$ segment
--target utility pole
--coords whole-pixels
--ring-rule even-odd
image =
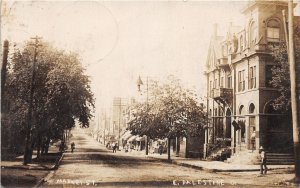
[[[149,78],[147,75],[146,79],[146,83],[147,81],[146,86],[146,109],[148,115],[149,104],[148,91],[149,93],[148,88],[149,90],[148,85]],[[143,85],[143,81],[142,81],[140,76],[139,75],[137,82],[138,89],[139,93],[141,90],[141,85]],[[149,136],[145,135],[146,139],[145,137],[145,154],[148,155],[148,137]],[[148,124],[148,122],[145,123]]]
[[[4,41],[3,58],[2,62],[1,77],[1,104],[3,104],[4,100],[4,94],[6,78],[7,68],[8,56],[9,48],[9,44],[8,40],[6,40]],[[2,108],[3,111],[3,106],[1,106]]]
[[[5,87],[6,80],[7,68],[8,58],[9,48],[9,44],[8,40],[6,40],[4,41],[3,50],[3,55],[1,73],[1,127],[1,131],[6,130],[2,128],[6,126],[7,126],[7,114],[9,107],[7,104],[8,101],[6,96],[5,95],[6,85]],[[5,133],[7,133],[6,138],[9,138],[4,142],[2,142],[2,146],[9,146],[10,149],[12,146],[12,131],[11,129],[7,129],[9,130],[1,133],[3,137]],[[2,150],[2,147],[1,148]]]
[[[148,95],[149,91],[148,90],[149,88],[148,87],[148,75],[146,79],[147,79],[146,81],[147,81],[146,85],[147,84],[147,100],[146,98],[147,102],[147,115],[149,112],[148,111],[149,107],[149,103],[148,99],[149,101]],[[145,150],[146,154],[147,156],[149,152],[148,151],[148,145],[149,145],[148,141],[148,137],[147,135],[145,141],[145,145],[146,149],[145,147],[146,152]]]
[[[106,111],[105,109],[104,120],[104,144],[106,147],[106,140],[105,136],[107,135],[105,135],[106,127]]]
[[[289,66],[290,72],[291,92],[291,98],[292,114],[293,132],[294,150],[295,170],[295,181],[296,183],[300,183],[300,153],[299,134],[298,119],[297,98],[297,94],[296,73],[295,59],[294,48],[294,43],[293,39],[294,35],[293,20],[293,0],[289,0],[288,7],[288,21],[289,35],[288,52]]]
[[[288,49],[289,45],[288,36],[287,28],[287,24],[286,19],[285,10],[282,10],[283,20],[284,31],[285,35],[285,39],[286,43],[287,51],[289,51],[289,47]]]
[[[121,127],[120,125],[121,121],[121,111],[122,105],[121,107],[122,103],[122,98],[120,98],[120,99],[119,103],[120,101],[119,106],[119,121],[118,125],[119,123],[118,132],[118,150],[120,147],[120,133],[121,129],[120,131]]]
[[[32,70],[32,75],[30,85],[30,93],[29,100],[28,115],[26,133],[25,148],[24,159],[23,164],[26,165],[31,162],[32,158],[31,136],[32,120],[32,113],[33,103],[34,87],[34,83],[36,71],[37,52],[38,47],[42,45],[39,44],[39,40],[42,38],[37,36],[33,38],[30,38],[35,41],[34,44],[32,44],[34,48],[34,54]]]

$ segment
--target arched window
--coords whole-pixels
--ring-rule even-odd
[[[270,19],[269,21],[268,19],[267,26],[267,41],[270,42],[279,42],[280,36],[280,22],[276,19]]]
[[[219,109],[219,116],[224,116],[223,110],[220,108]]]
[[[229,108],[228,108],[226,112],[226,116],[229,117],[231,116],[231,112]]]
[[[239,109],[239,114],[241,115],[245,114],[244,110],[245,111],[244,109],[244,105],[241,105]]]
[[[249,107],[249,114],[253,114],[255,110],[255,106],[252,102]]]

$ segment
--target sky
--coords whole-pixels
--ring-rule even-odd
[[[218,33],[224,34],[228,25],[232,22],[236,25],[244,26],[244,18],[240,11],[247,1],[191,1],[187,0],[177,1],[7,1],[3,0],[1,7],[1,41],[7,39],[12,43],[19,45],[31,37],[40,36],[43,40],[51,42],[57,48],[78,53],[86,70],[91,79],[91,85],[96,97],[96,107],[110,107],[113,97],[127,98],[138,95],[136,83],[139,74],[144,81],[146,77],[163,80],[166,76],[172,74],[180,78],[186,87],[194,88],[200,96],[204,96],[206,91],[206,80],[203,74],[210,40],[213,32],[213,24],[218,23]]]

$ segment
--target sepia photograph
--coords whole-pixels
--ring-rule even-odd
[[[1,97],[1,187],[49,188],[80,187],[164,187],[168,188],[191,187],[300,187],[300,0],[83,0],[1,0],[0,4]]]

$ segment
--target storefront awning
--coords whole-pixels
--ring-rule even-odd
[[[121,137],[122,140],[128,140],[132,135],[131,136],[131,131],[128,131],[124,133]]]
[[[131,136],[133,137],[129,138],[128,142],[132,142],[136,140],[137,136]]]
[[[136,141],[145,141],[145,137],[138,136],[136,139]]]

